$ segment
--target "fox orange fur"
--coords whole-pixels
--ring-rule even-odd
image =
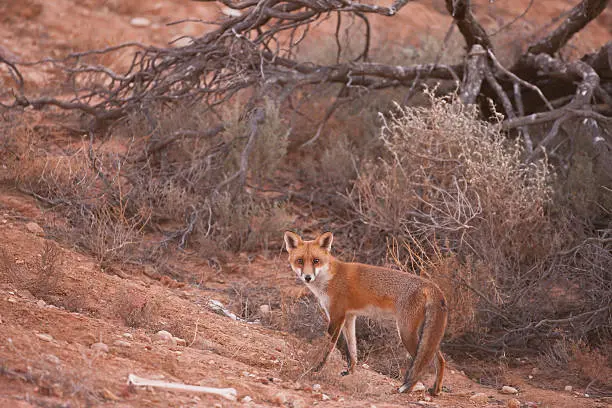
[[[445,361],[439,348],[446,326],[448,312],[445,298],[439,287],[434,283],[418,276],[391,269],[358,263],[345,263],[334,258],[331,254],[333,236],[331,232],[327,232],[310,241],[306,241],[296,234],[287,230],[284,237],[291,267],[298,276],[317,297],[329,320],[328,332],[331,337],[331,346],[315,369],[320,371],[339,340],[348,363],[348,370],[341,375],[353,373],[357,357],[355,322],[357,316],[379,311],[390,313],[394,315],[402,342],[412,357],[411,363],[407,368],[403,385],[399,388],[399,392],[411,392],[414,386],[428,364],[436,357],[436,379],[433,387],[430,391],[434,395],[439,394],[444,373]]]

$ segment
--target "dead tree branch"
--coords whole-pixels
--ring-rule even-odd
[[[455,21],[460,31],[466,40],[467,48],[471,50],[476,43],[481,46],[486,50],[493,49],[493,46],[485,30],[475,18],[471,10],[471,4],[470,0],[446,0],[446,8]]]
[[[586,26],[589,22],[596,18],[607,6],[609,0],[584,0],[573,8],[569,14],[557,28],[552,33],[536,42],[528,48],[528,53],[537,55],[543,53],[552,55],[559,51],[572,37],[576,33]]]

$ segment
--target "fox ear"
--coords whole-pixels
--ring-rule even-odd
[[[330,232],[326,232],[318,237],[317,240],[316,240],[319,246],[327,250],[327,251],[331,251],[331,248],[333,240],[333,234]]]
[[[303,242],[300,236],[290,231],[286,231],[284,235],[284,239],[287,251],[289,252],[290,251],[297,248]]]

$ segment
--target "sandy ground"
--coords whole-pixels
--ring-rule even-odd
[[[444,383],[447,391],[432,400],[421,391],[408,395],[396,394],[400,382],[360,366],[353,376],[339,377],[343,362],[337,351],[320,375],[307,372],[316,345],[290,334],[235,320],[217,313],[208,305],[211,298],[229,304],[232,284],[261,282],[278,287],[284,296],[300,296],[304,291],[293,277],[283,256],[240,255],[223,274],[195,254],[173,258],[172,265],[190,285],[167,278],[159,279],[143,266],[119,266],[104,269],[89,255],[57,243],[46,228],[56,220],[52,211],[29,197],[0,184],[0,407],[60,407],[77,406],[148,407],[314,406],[331,407],[448,407],[505,406],[512,397],[530,407],[610,407],[609,401],[585,397],[581,389],[565,392],[561,381],[547,383],[529,377],[531,368],[509,370],[510,384],[520,390],[517,396],[502,395],[498,389],[479,385],[450,364]],[[0,54],[9,59],[27,61],[128,41],[162,45],[182,36],[203,34],[210,26],[194,23],[166,26],[168,22],[188,18],[212,19],[221,17],[220,4],[169,0],[153,1],[88,0],[22,1],[0,0]],[[397,19],[373,19],[374,31],[384,26],[379,40],[419,42],[417,32],[442,37],[451,23],[440,0],[410,4]],[[177,392],[127,386],[128,374],[194,385],[236,388],[237,401],[191,392]],[[522,12],[527,2],[478,2],[477,11],[488,26],[500,26]],[[610,40],[612,23],[610,9],[572,43],[576,52],[586,52]],[[526,33],[567,8],[575,1],[537,1],[521,25]],[[142,328],[129,327],[121,316],[126,308],[139,310],[152,320]],[[45,86],[50,70],[24,70],[29,86]],[[161,341],[154,334],[162,328],[180,340]],[[146,17],[150,24],[138,28],[129,22],[135,17]],[[469,399],[476,393],[485,393],[481,403]],[[44,259],[50,252],[56,254],[53,262]],[[2,70],[0,82],[9,80]]]

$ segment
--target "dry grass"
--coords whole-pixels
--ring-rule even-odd
[[[136,328],[141,327],[147,328],[158,323],[161,305],[161,301],[157,298],[132,288],[126,287],[116,295],[115,303],[116,313],[123,321],[127,326]]]

